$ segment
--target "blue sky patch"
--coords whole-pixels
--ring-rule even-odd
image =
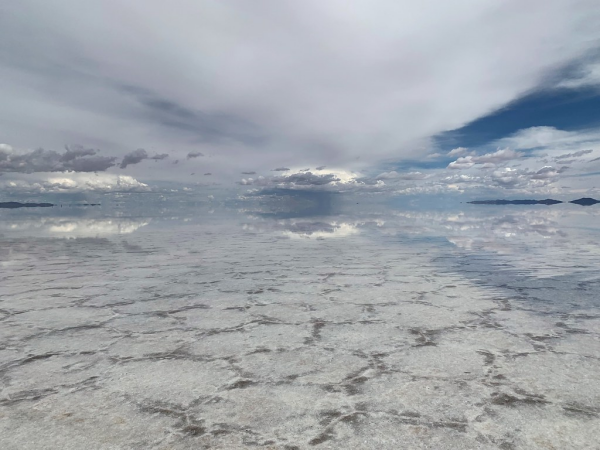
[[[496,140],[510,135],[522,129],[539,126],[547,126],[569,131],[594,127],[600,125],[600,91],[596,88],[585,88],[581,89],[566,89],[538,91],[523,97],[511,103],[505,107],[489,115],[480,118],[460,128],[436,135],[435,141],[441,152],[445,152],[457,147],[477,148]]]

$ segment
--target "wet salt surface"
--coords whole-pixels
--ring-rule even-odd
[[[457,211],[348,210],[317,217],[268,215],[205,207],[170,217],[118,214],[99,217],[61,215],[56,210],[41,214],[13,212],[0,217],[0,447],[4,449],[248,449],[399,449],[600,449],[600,258],[598,210],[567,207],[472,209]]]

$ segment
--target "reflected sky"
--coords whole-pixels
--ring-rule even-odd
[[[509,448],[536,448],[526,431],[515,436],[513,423],[551,436],[555,417],[585,430],[599,400],[598,293],[600,289],[599,208],[573,205],[499,206],[459,205],[455,208],[428,208],[416,204],[400,207],[370,199],[332,195],[323,198],[280,192],[231,202],[196,202],[188,197],[107,197],[100,207],[65,206],[52,208],[0,211],[0,334],[6,343],[0,350],[8,376],[0,380],[0,407],[29,412],[32,402],[62,402],[65,411],[88,411],[79,396],[92,397],[94,417],[127,417],[137,429],[173,430],[178,440],[188,429],[180,423],[153,424],[166,405],[191,417],[216,436],[234,436],[250,428],[252,437],[302,443],[319,441],[324,432],[337,448],[358,448],[374,427],[394,423],[387,435],[398,438],[401,427],[418,426],[431,431],[444,448],[497,448],[495,442],[525,442]],[[345,421],[323,423],[323,417],[344,417],[355,413],[372,423],[348,432]],[[244,408],[268,401],[271,422]],[[29,418],[15,427],[37,426]],[[591,411],[575,418],[571,411]],[[454,446],[457,436],[466,443]]]
[[[197,202],[188,197],[157,195],[119,196],[108,198],[99,207],[64,206],[44,209],[8,210],[0,212],[0,238],[4,244],[16,239],[38,239],[111,238],[116,240],[135,237],[140,246],[147,242],[160,246],[161,242],[151,242],[157,237],[175,239],[182,229],[201,235],[219,233],[258,235],[276,239],[338,240],[340,245],[356,245],[355,239],[378,241],[393,251],[398,243],[428,246],[448,261],[460,257],[479,261],[479,267],[490,266],[501,267],[504,274],[509,270],[519,274],[542,278],[596,270],[600,265],[600,208],[564,204],[549,206],[506,205],[502,206],[460,204],[453,208],[428,208],[420,204],[398,205],[327,193],[300,193],[282,190],[275,190],[261,196],[234,203]]]

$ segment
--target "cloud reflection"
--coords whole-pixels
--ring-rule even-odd
[[[332,210],[328,216],[315,217],[283,218],[276,216],[249,214],[250,222],[244,223],[244,230],[252,232],[269,232],[293,239],[309,239],[346,238],[362,235],[381,240],[400,239],[404,242],[416,239],[441,243],[436,248],[441,252],[459,253],[490,259],[501,260],[519,271],[535,272],[534,276],[550,276],[568,273],[588,267],[593,259],[600,257],[600,229],[597,224],[600,218],[600,209],[577,210],[570,205],[558,205],[551,208],[529,207],[524,208],[514,207],[484,208],[469,206],[454,211],[434,210],[394,210],[383,206],[366,209],[347,204],[336,215]]]
[[[148,219],[102,218],[44,217],[28,217],[17,220],[0,221],[0,234],[10,237],[48,237],[69,238],[92,237],[103,237],[115,235],[123,235],[132,233],[149,223]]]

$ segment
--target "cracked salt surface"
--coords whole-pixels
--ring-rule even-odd
[[[342,449],[600,449],[600,313],[598,293],[600,253],[597,208],[583,211],[560,205],[553,209],[511,209],[444,211],[344,210],[333,216],[285,218],[223,209],[211,214],[203,208],[169,214],[169,221],[156,217],[123,217],[122,209],[112,217],[64,218],[9,211],[0,232],[0,448],[5,449]]]

